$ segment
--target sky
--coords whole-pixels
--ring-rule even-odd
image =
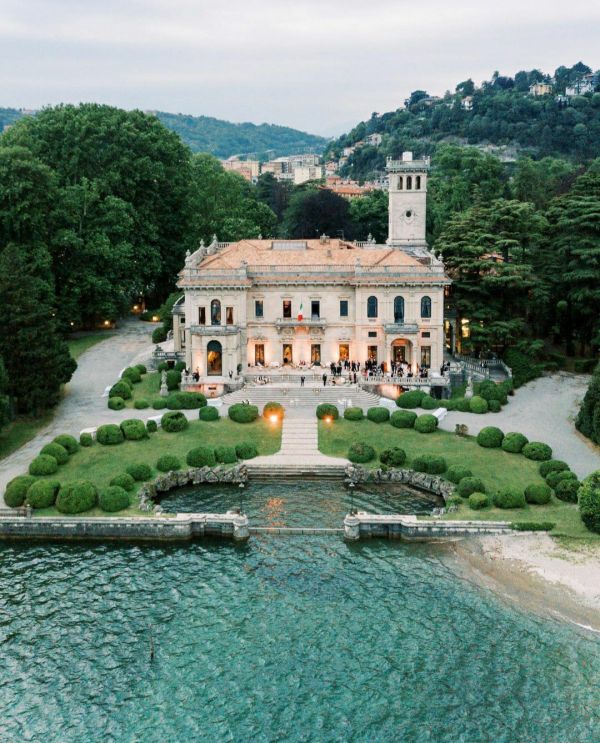
[[[210,0],[0,0],[0,107],[38,108],[48,104],[94,101],[125,107],[214,116],[228,120],[277,123],[328,136],[338,135],[374,113],[397,109],[413,89],[441,95],[469,76],[478,84],[496,70],[511,75],[521,69],[539,68],[551,72],[562,63],[569,66],[581,60],[595,69],[600,67],[600,3],[596,0],[419,0]]]

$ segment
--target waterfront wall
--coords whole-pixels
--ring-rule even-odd
[[[369,482],[384,484],[384,483],[405,484],[424,491],[440,496],[446,501],[453,493],[456,485],[440,477],[408,469],[368,470],[362,467],[350,464],[346,469],[346,480],[355,484]]]
[[[496,534],[503,534],[512,531],[510,523],[502,521],[459,521],[419,520],[413,515],[382,515],[360,512],[348,515],[344,520],[344,536],[346,540],[351,541],[376,537],[421,541],[433,539]]]

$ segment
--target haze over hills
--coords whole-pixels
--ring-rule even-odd
[[[234,123],[207,116],[195,116],[153,111],[166,127],[177,133],[193,152],[208,152],[220,158],[227,158],[233,155],[248,155],[259,156],[268,153],[270,157],[274,157],[307,152],[321,153],[329,141],[325,138],[287,127],[264,123],[258,125],[249,122]],[[10,108],[0,108],[0,131],[12,124],[24,115],[32,112]]]

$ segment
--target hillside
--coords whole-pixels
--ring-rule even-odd
[[[418,155],[433,153],[438,142],[447,141],[465,145],[474,145],[491,150],[502,148],[509,158],[526,152],[534,157],[558,156],[582,163],[600,155],[600,75],[591,76],[591,68],[579,63],[570,68],[559,67],[552,77],[538,70],[520,71],[513,78],[495,74],[478,88],[471,80],[460,82],[453,93],[448,92],[442,97],[431,96],[425,91],[414,91],[403,107],[384,114],[375,114],[329,145],[326,156],[338,159],[346,148],[358,145],[341,172],[360,180],[385,169],[386,156],[398,156],[402,150],[412,150]],[[538,82],[551,84],[546,94],[533,95],[529,86]],[[380,147],[360,144],[371,134],[383,135]]]
[[[254,154],[258,156],[267,152],[273,157],[306,152],[321,153],[327,144],[327,139],[287,127],[269,124],[235,123],[204,116],[197,117],[163,112],[155,112],[165,126],[178,134],[184,142],[195,152],[209,152],[221,158],[226,158],[232,155]],[[24,115],[21,111],[9,108],[0,108],[0,132]]]

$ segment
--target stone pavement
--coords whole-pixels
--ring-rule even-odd
[[[440,424],[441,429],[454,431],[456,423],[463,423],[468,426],[470,434],[476,435],[484,426],[497,426],[505,432],[514,431],[521,432],[530,439],[544,442],[552,446],[554,458],[566,460],[576,474],[581,478],[600,468],[600,449],[578,433],[574,426],[574,420],[590,380],[589,375],[576,375],[563,372],[540,378],[518,389],[500,413],[480,415],[450,411]]]
[[[117,412],[107,409],[107,399],[102,396],[104,389],[116,381],[122,368],[135,363],[145,363],[150,359],[154,346],[151,342],[151,326],[136,319],[124,321],[117,332],[88,350],[78,359],[78,366],[70,382],[65,387],[63,399],[57,407],[53,421],[32,440],[0,462],[0,504],[4,506],[2,498],[6,483],[15,476],[26,472],[28,465],[43,446],[59,434],[66,433],[78,436],[81,429],[111,422],[119,422],[125,418],[134,416],[137,411],[127,410]]]

